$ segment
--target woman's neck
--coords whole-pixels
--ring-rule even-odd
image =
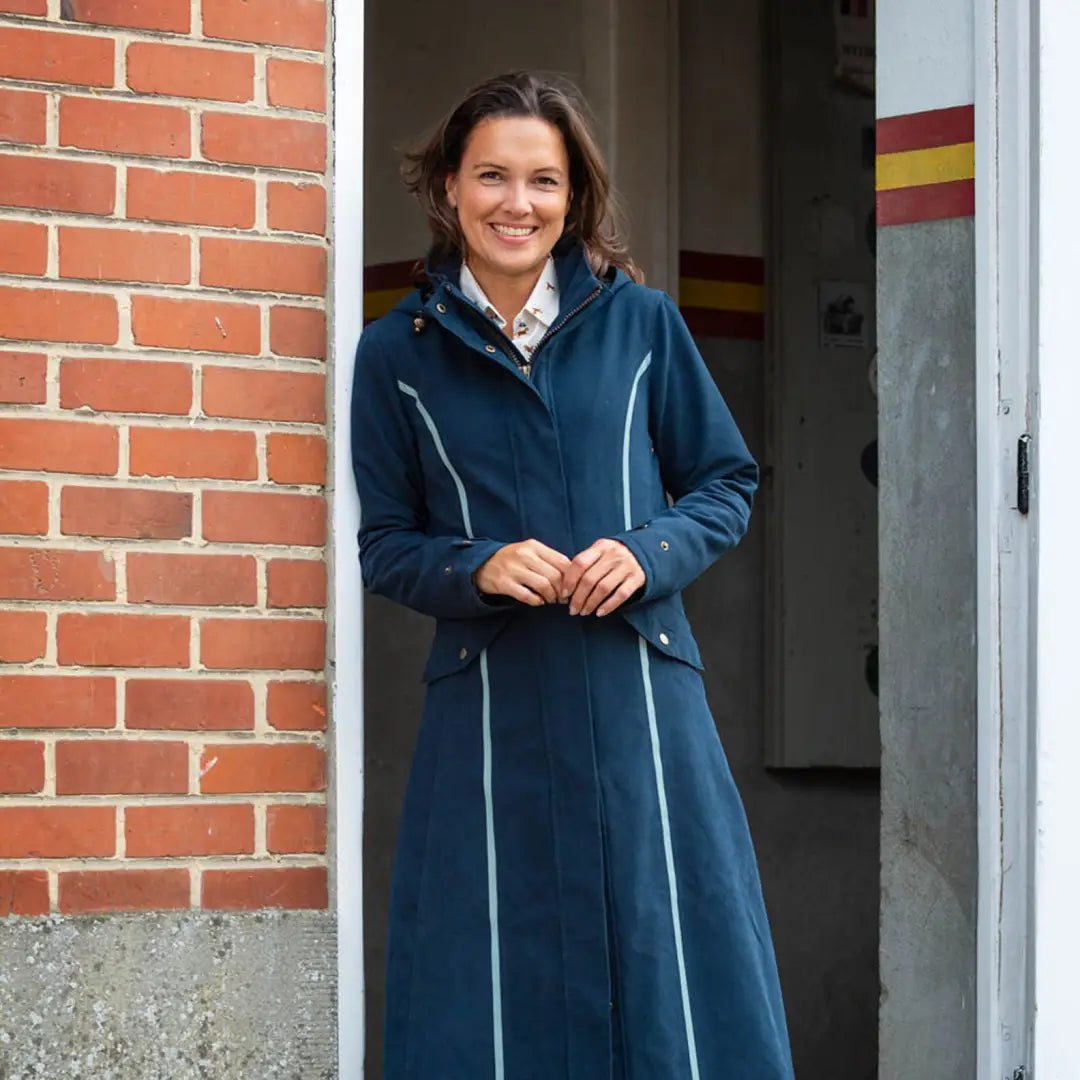
[[[469,264],[469,268],[483,292],[509,327],[526,304],[543,271],[543,264],[532,273],[525,275],[508,275],[492,274],[484,268]]]

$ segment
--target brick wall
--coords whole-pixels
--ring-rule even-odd
[[[326,81],[327,4],[311,0],[0,0],[0,915],[183,908],[325,907],[325,503]]]

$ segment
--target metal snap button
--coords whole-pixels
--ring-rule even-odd
[[[464,660],[468,657],[468,652],[467,648],[461,648],[459,655],[460,660]]]
[[[665,551],[669,549],[669,544],[666,540],[662,540],[660,544],[661,549]]]
[[[445,314],[447,309],[444,304],[438,303],[436,306],[436,310],[441,314]]]
[[[489,353],[494,354],[497,350],[493,345],[489,344],[485,346],[485,350]]]
[[[452,573],[452,569],[451,566],[446,566],[444,569],[444,574],[449,577]]]
[[[665,633],[661,633],[659,636],[659,640],[662,645],[667,646],[670,644],[670,640],[669,636]]]

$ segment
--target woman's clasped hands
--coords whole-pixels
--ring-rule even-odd
[[[477,570],[474,576],[477,587],[483,594],[508,596],[531,606],[558,603],[568,603],[570,615],[606,615],[616,610],[645,585],[645,574],[631,551],[619,541],[602,537],[572,559],[534,539],[508,544],[502,547]]]

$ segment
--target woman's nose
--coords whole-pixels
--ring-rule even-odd
[[[531,201],[528,196],[527,185],[523,182],[515,182],[508,185],[505,202],[505,206],[508,211],[522,216],[531,212]]]

